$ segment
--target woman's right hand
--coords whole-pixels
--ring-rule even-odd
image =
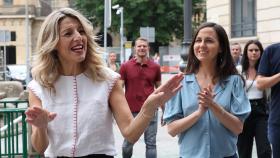
[[[170,99],[180,90],[182,86],[181,82],[183,79],[183,73],[179,73],[173,76],[166,82],[159,87],[147,98],[146,102],[148,102],[152,105],[154,105],[154,109],[158,108],[158,107],[162,106]]]
[[[199,103],[198,106],[197,112],[202,115],[203,114],[207,111],[208,107],[206,107]]]
[[[32,125],[38,128],[47,128],[48,122],[52,121],[56,116],[56,113],[50,112],[41,108],[37,106],[33,106],[33,107],[28,108],[25,113],[26,115],[26,122],[27,122]]]

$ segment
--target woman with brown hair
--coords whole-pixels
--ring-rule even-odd
[[[252,110],[249,116],[244,123],[244,127],[242,133],[238,137],[238,144],[237,142],[239,157],[242,158],[252,158],[252,151],[254,139],[255,139],[258,158],[271,158],[271,148],[268,140],[267,133],[267,122],[268,116],[266,96],[264,91],[257,89],[256,82],[257,72],[260,60],[263,52],[263,48],[261,43],[257,40],[251,40],[246,43],[243,54],[241,65],[237,66],[237,69],[241,72],[242,76],[246,79],[246,92],[251,104],[251,108]]]
[[[168,131],[171,136],[179,135],[180,158],[237,158],[237,149],[236,144],[238,134],[242,132],[243,126],[243,122],[250,112],[250,105],[244,89],[244,83],[241,76],[238,73],[234,65],[230,52],[228,37],[223,27],[215,23],[208,22],[201,25],[198,29],[194,37],[190,46],[186,74],[182,82],[183,87],[166,105],[164,115],[164,120],[167,124]]]

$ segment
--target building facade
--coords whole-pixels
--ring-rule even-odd
[[[231,43],[238,42],[244,45],[248,40],[253,39],[257,39],[263,43],[264,47],[274,43],[280,42],[280,16],[279,12],[280,8],[280,0],[271,0],[267,1],[263,0],[206,0],[207,12],[207,21],[215,22],[220,24],[224,27],[228,34]]]
[[[6,64],[26,64],[27,60],[31,60],[30,59],[36,47],[37,36],[41,25],[46,16],[54,10],[63,7],[71,7],[71,0],[0,0],[0,31],[6,31],[9,36],[9,41],[5,40],[3,43],[3,37],[0,41],[0,58],[4,58],[4,49],[6,56]],[[26,10],[29,12],[26,15]],[[1,66],[4,63],[0,63]]]

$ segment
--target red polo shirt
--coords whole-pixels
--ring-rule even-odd
[[[161,75],[160,66],[153,61],[149,59],[146,63],[141,64],[136,62],[135,58],[132,59],[122,64],[119,72],[121,76],[121,80],[123,80],[125,85],[125,96],[128,102],[131,112],[139,112],[144,102],[150,94],[154,91],[156,83],[156,82],[161,81]]]

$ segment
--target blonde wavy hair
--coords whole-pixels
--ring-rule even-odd
[[[55,91],[54,85],[55,81],[59,78],[60,74],[59,69],[61,65],[56,53],[57,53],[56,46],[59,40],[59,25],[62,19],[66,17],[71,17],[77,19],[81,24],[86,34],[88,40],[87,45],[87,51],[85,60],[81,63],[82,67],[85,71],[85,75],[92,79],[94,81],[103,81],[109,78],[104,70],[105,64],[101,56],[102,52],[100,51],[101,49],[95,41],[97,39],[95,35],[94,37],[92,24],[80,13],[70,8],[63,8],[53,12],[47,16],[41,27],[38,38],[36,51],[33,62],[32,67],[32,75],[35,80],[44,87]]]

